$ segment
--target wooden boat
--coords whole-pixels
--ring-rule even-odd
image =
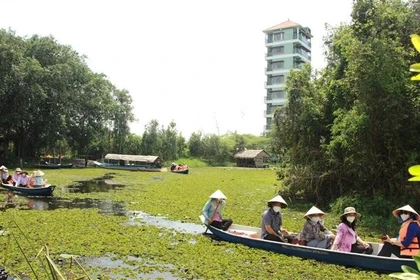
[[[179,164],[173,163],[170,165],[170,169],[172,173],[187,174],[189,173],[189,169],[188,165],[184,164]]]
[[[101,162],[94,161],[95,165],[102,168],[124,170],[137,171],[160,172],[166,172],[168,168],[162,168],[161,165],[162,161],[159,157],[155,156],[132,155],[114,154],[108,154],[104,157],[106,162],[101,163]]]
[[[177,170],[171,170],[172,173],[184,174],[188,174],[189,172],[189,168],[185,168],[187,169]]]
[[[49,185],[41,186],[34,186],[33,188],[19,187],[14,186],[10,184],[6,184],[2,183],[2,187],[14,192],[18,192],[24,194],[32,196],[51,196],[54,190],[55,186],[50,184]]]
[[[412,259],[376,256],[383,244],[375,243],[371,243],[374,250],[372,255],[360,254],[346,252],[334,251],[327,249],[316,248],[287,243],[283,243],[261,239],[260,236],[260,228],[251,227],[232,224],[228,231],[224,231],[208,225],[208,229],[217,237],[222,240],[229,242],[242,244],[251,247],[271,251],[290,256],[300,257],[306,259],[311,259],[324,262],[358,268],[384,272],[402,272],[401,266],[404,265],[417,269],[416,262]]]
[[[66,164],[59,164],[53,163],[43,162],[37,165],[41,169],[53,169],[68,168],[72,168],[73,166],[73,164],[72,163]]]

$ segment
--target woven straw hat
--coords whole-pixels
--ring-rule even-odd
[[[322,211],[316,207],[314,206],[312,206],[307,212],[304,216],[305,219],[308,219],[310,215],[319,214],[321,214],[323,216],[327,215]]]
[[[395,217],[398,217],[399,216],[399,212],[402,211],[406,211],[414,214],[418,217],[416,218],[419,219],[419,215],[410,205],[406,205],[397,209],[393,210],[393,212],[392,212]]]
[[[267,202],[269,203],[267,204],[270,204],[274,202],[278,202],[282,204],[283,207],[287,207],[288,205],[284,199],[279,195],[278,195]]]
[[[43,176],[45,175],[44,172],[40,171],[41,170],[37,170],[33,172],[33,175],[34,177]]]
[[[210,198],[214,198],[217,199],[221,198],[223,199],[227,199],[227,197],[219,190],[216,191],[208,197]]]

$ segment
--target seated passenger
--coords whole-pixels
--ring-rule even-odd
[[[0,167],[0,173],[1,179],[3,183],[7,184],[7,180],[9,176],[8,171],[8,169],[3,165],[1,166]]]
[[[17,181],[16,184],[17,187],[30,187],[29,182],[30,179],[28,175],[28,172],[24,171],[21,171]]]
[[[20,176],[21,170],[22,172],[21,167],[20,169],[19,167],[15,169],[15,171],[12,176],[13,185],[16,185],[16,183],[18,180]]]
[[[323,225],[323,217],[325,217],[325,213],[316,207],[314,205],[304,216],[306,222],[302,230],[299,234],[297,238],[300,240],[305,240],[307,246],[311,247],[315,247],[319,248],[328,249],[330,248],[335,237],[336,236]]]
[[[419,219],[419,215],[410,205],[406,205],[393,211],[393,215],[397,218],[398,222],[402,224],[400,229],[398,238],[391,238],[387,235],[382,241],[384,245],[381,250],[378,254],[378,256],[384,256],[389,257],[393,254],[400,258],[410,258],[414,256],[418,255],[419,251],[420,229]]]
[[[31,180],[31,185],[35,187],[37,187],[44,186],[47,182],[47,180],[44,180],[43,176],[46,174],[40,170],[38,170],[33,172],[33,177],[32,175],[33,180]]]
[[[334,250],[338,249],[339,251],[348,252],[359,253],[372,254],[373,250],[372,246],[368,243],[363,241],[357,234],[356,229],[356,220],[361,217],[361,213],[357,213],[354,207],[348,207],[344,209],[344,213],[340,216],[341,218],[341,222],[337,229],[337,234],[331,249]]]
[[[268,209],[262,214],[261,233],[261,238],[268,240],[282,242],[288,242],[287,238],[289,235],[288,231],[282,227],[282,219],[281,208],[286,208],[287,204],[283,198],[279,195],[268,201],[267,206],[268,204]]]
[[[219,190],[210,195],[209,199],[206,203],[202,210],[202,213],[205,218],[205,223],[225,231],[230,227],[232,223],[232,219],[223,219],[222,215],[222,211],[225,205],[226,205],[226,201],[227,197]]]

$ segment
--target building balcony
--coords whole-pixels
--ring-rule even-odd
[[[286,57],[290,56],[290,54],[280,53],[266,53],[265,55],[265,59],[268,60],[278,60],[286,58]]]
[[[306,47],[309,51],[311,48],[311,41],[306,38],[306,37],[301,34],[300,33],[298,37],[295,33],[294,35],[294,41],[295,43],[299,43]]]
[[[285,88],[285,83],[273,84],[270,82],[265,82],[264,85],[265,89],[280,90]]]
[[[286,104],[287,102],[287,98],[268,98],[266,95],[264,98],[264,103],[266,104],[270,104],[274,106],[281,106]],[[271,113],[269,112],[268,112],[269,114]]]
[[[282,68],[280,69],[272,69],[272,67],[266,67],[265,70],[265,74],[268,75],[277,75],[286,74],[291,70],[289,69]]]

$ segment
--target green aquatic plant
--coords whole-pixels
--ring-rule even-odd
[[[420,256],[414,256],[413,258],[416,263],[417,267],[417,270],[415,269],[404,265],[401,267],[403,272],[399,273],[393,273],[389,275],[390,277],[399,279],[412,280],[419,280],[420,278]]]
[[[51,211],[33,210],[24,210],[20,207],[1,212],[0,223],[13,233],[19,233],[18,229],[9,225],[8,216],[12,214],[33,245],[22,244],[22,250],[28,254],[28,259],[34,259],[37,253],[33,248],[40,248],[47,243],[52,260],[60,259],[61,254],[78,255],[77,259],[92,278],[107,279],[150,278],[170,275],[174,278],[189,279],[266,279],[270,278],[283,279],[385,279],[388,275],[381,275],[371,271],[362,271],[341,266],[301,259],[221,241],[216,241],[198,232],[194,234],[175,230],[161,226],[153,226],[146,223],[129,224],[130,217],[121,215],[105,215],[98,212],[102,202],[114,202],[123,203],[126,209],[145,212],[152,215],[161,215],[172,221],[177,221],[200,224],[198,217],[209,195],[219,188],[228,197],[224,215],[233,219],[235,223],[253,226],[260,226],[262,212],[266,209],[268,200],[275,196],[282,185],[276,178],[275,170],[204,167],[191,169],[191,174],[184,176],[176,176],[170,173],[115,171],[111,180],[126,185],[122,189],[105,192],[79,193],[70,193],[65,187],[73,182],[101,177],[110,171],[96,168],[60,170],[47,171],[48,181],[57,183],[57,188],[54,193],[55,199],[63,199],[70,203],[74,199],[94,199],[98,201],[97,207],[68,209],[62,208]],[[300,230],[304,223],[303,215],[311,205],[302,205],[285,197],[289,204],[288,208],[284,210],[284,225],[288,230],[296,232]],[[7,267],[24,275],[30,275],[31,271],[16,244],[12,241],[8,248]],[[111,258],[110,263],[119,265],[97,266],[88,260],[107,256]],[[360,222],[358,230],[363,237],[368,232],[374,236],[381,236]],[[339,220],[337,215],[329,214],[326,220],[326,225],[333,229]],[[0,237],[0,257],[7,243],[7,237]],[[44,275],[43,268],[34,264],[34,270],[40,275]]]
[[[420,53],[420,36],[416,34],[413,34],[409,37],[411,37],[411,41],[416,50]],[[420,63],[417,63],[410,65],[410,71],[415,72],[420,72]],[[420,74],[414,75],[416,76],[411,77],[411,80],[418,81],[420,81]]]

